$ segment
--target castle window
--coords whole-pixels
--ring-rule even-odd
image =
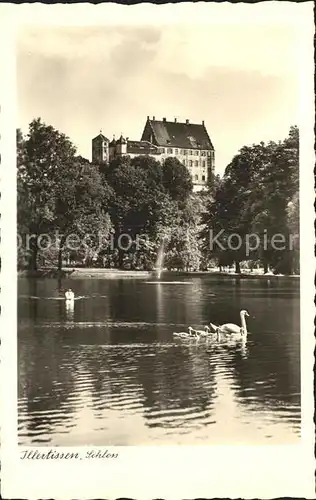
[[[184,155],[187,155],[188,154],[188,150],[184,150]]]
[[[192,149],[190,152],[190,155],[193,155],[194,153]]]
[[[175,153],[173,154],[178,155],[178,149],[175,149]]]
[[[171,148],[167,148],[167,154],[172,154],[173,153],[173,149]]]
[[[200,155],[199,154],[199,150],[196,150],[195,153],[196,156]]]
[[[196,173],[195,178],[195,180],[198,180],[198,175]]]
[[[201,151],[201,156],[206,156],[206,152],[205,151]]]
[[[205,181],[205,175],[202,175],[202,181]]]
[[[209,150],[207,153],[207,156],[211,156],[211,152]]]
[[[197,159],[195,162],[195,166],[198,167],[199,163]]]
[[[205,159],[202,163],[202,167],[205,168],[206,166],[206,164]]]
[[[181,155],[185,154],[185,151],[182,149],[180,149],[180,153]]]
[[[193,165],[193,161],[191,160],[189,160],[189,166],[192,167]]]
[[[163,153],[161,154],[165,153],[165,148],[160,148],[159,152],[160,150],[160,153]]]

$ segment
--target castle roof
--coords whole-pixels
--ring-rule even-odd
[[[205,149],[214,150],[213,146],[204,124],[191,124],[188,119],[186,122],[168,121],[165,118],[161,120],[150,119],[148,116],[142,138],[143,140],[149,136],[145,132],[149,125],[152,132],[153,138],[153,142],[159,146],[169,147],[177,147],[185,149]]]
[[[109,142],[109,139],[105,137],[101,132],[100,134],[96,136],[93,140],[93,141],[97,140],[101,140],[107,142]]]
[[[145,155],[143,154],[152,155],[157,155],[161,154],[158,147],[154,146],[149,142],[147,141],[132,141],[128,140],[127,143],[127,154],[134,154]]]
[[[126,141],[122,135],[120,137],[116,142],[116,144],[126,144]]]

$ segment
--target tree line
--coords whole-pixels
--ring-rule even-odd
[[[210,177],[206,191],[194,193],[190,171],[174,157],[167,158],[162,165],[151,156],[119,157],[108,163],[94,164],[79,155],[69,138],[38,118],[31,122],[26,137],[17,129],[18,255],[18,268],[36,270],[39,266],[62,267],[66,265],[111,267],[149,270],[155,268],[158,250],[163,246],[164,268],[180,270],[207,270],[210,266],[235,264],[238,272],[242,261],[255,262],[284,273],[298,271],[298,246],[279,252],[270,248],[263,250],[259,248],[249,253],[246,247],[246,234],[252,231],[271,239],[276,232],[287,235],[298,234],[298,163],[299,137],[297,127],[292,127],[288,138],[279,143],[262,144],[242,148],[227,167],[223,177]],[[238,250],[224,249],[220,246],[213,248],[209,245],[210,231],[220,231],[224,242],[232,232],[240,236],[242,243]]]
[[[246,260],[250,266],[256,266],[258,262],[263,266],[265,272],[272,270],[278,273],[286,274],[299,273],[299,129],[294,126],[290,128],[288,137],[284,141],[264,143],[243,147],[226,168],[224,175],[214,192],[214,199],[210,200],[207,207],[202,234],[204,249],[208,254],[217,257],[220,266],[235,263],[236,272],[240,272],[240,263]],[[209,230],[214,234],[221,233],[222,245],[208,246]],[[224,245],[235,234],[235,241],[233,245]]]

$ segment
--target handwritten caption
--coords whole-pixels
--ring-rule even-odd
[[[36,449],[34,450],[23,450],[20,455],[20,459],[25,460],[89,460],[93,459],[106,460],[117,459],[120,455],[117,453],[112,453],[108,450],[93,449],[89,450],[80,451],[72,452],[64,452],[58,451],[51,449],[44,452]]]

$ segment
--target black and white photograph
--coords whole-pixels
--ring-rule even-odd
[[[16,31],[16,154],[17,382],[17,442],[25,462],[64,458],[63,446],[74,459],[77,447],[89,447],[86,458],[116,459],[118,447],[180,447],[240,446],[299,446],[304,438],[304,414],[302,394],[302,310],[301,279],[305,263],[302,259],[302,150],[305,135],[302,126],[301,82],[303,22],[257,19],[255,11],[243,22],[235,17],[215,23],[180,22],[150,22],[148,16],[132,22],[83,23],[21,23]],[[314,160],[303,167],[313,170]],[[127,16],[130,6],[121,6]]]

